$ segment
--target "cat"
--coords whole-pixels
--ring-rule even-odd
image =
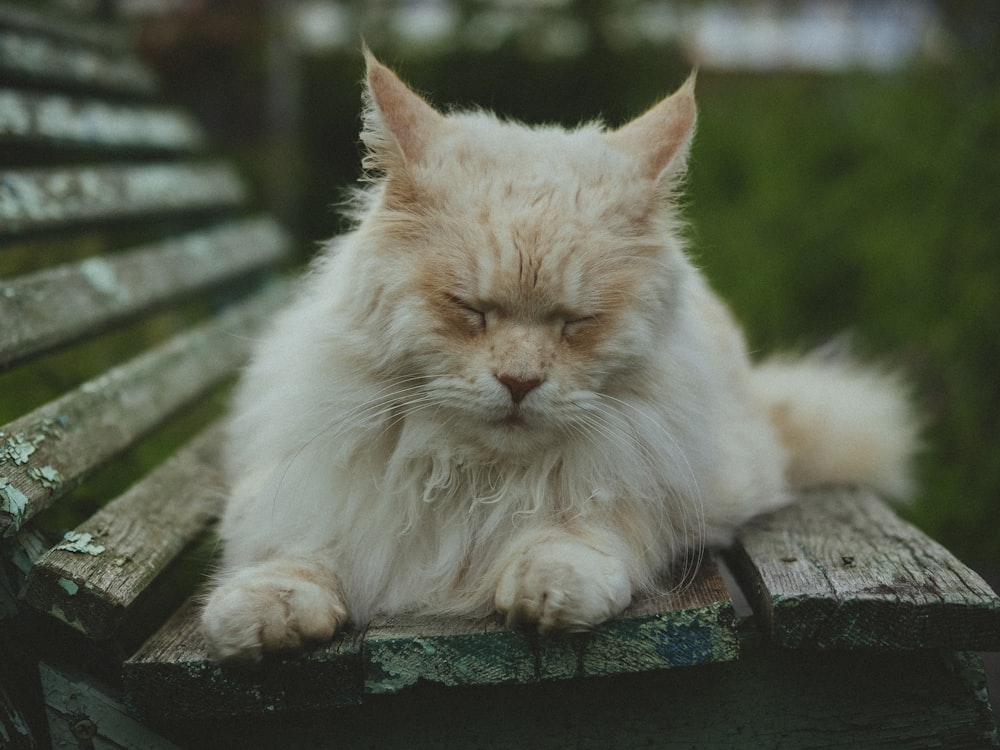
[[[839,359],[808,356],[751,363],[741,330],[686,254],[676,202],[695,127],[694,77],[635,120],[614,130],[590,123],[574,129],[523,126],[480,111],[441,114],[367,51],[363,132],[367,186],[357,194],[353,231],[331,241],[259,344],[235,397],[226,451],[231,493],[219,528],[224,554],[204,604],[201,627],[213,658],[255,661],[265,653],[323,641],[348,624],[363,625],[376,615],[405,612],[484,616],[497,610],[509,625],[547,631],[588,629],[620,613],[636,595],[653,589],[670,566],[706,544],[727,544],[746,520],[790,502],[797,488],[831,482],[864,483],[887,495],[906,496],[917,429],[905,388],[894,375]]]

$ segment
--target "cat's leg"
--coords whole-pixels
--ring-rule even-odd
[[[497,610],[505,615],[508,626],[536,625],[540,632],[555,630],[583,630],[588,629],[620,613],[630,602],[632,593],[627,567],[615,544],[602,543],[595,535],[578,535],[559,528],[525,537],[514,548],[503,566],[496,592],[495,603]]]
[[[259,661],[265,651],[290,649],[328,640],[348,618],[339,580],[321,561],[307,557],[269,559],[224,573],[208,595],[202,614],[202,630],[213,658],[221,660]]]

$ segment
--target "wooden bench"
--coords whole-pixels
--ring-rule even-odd
[[[197,123],[157,103],[155,80],[113,28],[0,7],[0,369],[2,408],[15,412],[0,429],[0,747],[313,747],[318,746],[529,747],[997,747],[997,733],[976,651],[1000,651],[1000,600],[978,576],[863,489],[828,488],[748,527],[733,550],[707,553],[691,581],[664,581],[663,594],[635,603],[624,615],[591,633],[543,638],[505,629],[495,620],[382,619],[307,653],[268,658],[256,669],[210,663],[197,627],[195,590],[212,551],[211,529],[224,493],[218,467],[220,390],[245,359],[255,331],[285,296],[271,271],[288,256],[289,239],[273,220],[252,213],[245,185],[231,167],[210,157]],[[171,456],[128,483],[116,474],[135,471],[134,451],[148,451],[151,434],[156,453],[176,443]],[[58,380],[49,400],[25,404],[24,384]]]

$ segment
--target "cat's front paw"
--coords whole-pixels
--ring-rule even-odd
[[[588,629],[620,613],[631,601],[631,587],[623,561],[569,538],[546,539],[523,549],[505,569],[498,584],[495,600],[497,610],[505,615],[507,624],[512,627],[535,625],[541,633],[553,630],[579,631]]]
[[[202,614],[202,631],[212,657],[219,660],[260,661],[264,652],[298,648],[309,644],[329,640],[348,617],[337,578],[324,568],[299,561],[271,560],[243,568],[226,577],[208,596]]]

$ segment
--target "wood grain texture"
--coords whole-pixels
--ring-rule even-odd
[[[157,83],[153,72],[135,56],[113,46],[95,43],[97,34],[57,35],[51,33],[51,25],[44,29],[14,28],[0,28],[0,74],[7,79],[18,79],[32,83],[76,88],[116,95],[149,96],[155,91]]]
[[[235,222],[229,222],[102,258],[93,258],[0,282],[0,359],[0,369],[38,354],[103,330],[162,304],[277,262],[287,255],[290,244],[287,234],[270,218],[256,217]]]
[[[425,617],[401,617],[376,621],[360,635],[351,632],[338,635],[333,643],[295,657],[273,657],[258,667],[239,669],[212,664],[197,628],[197,607],[192,602],[124,664],[124,677],[132,703],[145,715],[156,716],[177,701],[183,701],[184,710],[196,710],[199,716],[251,715],[259,711],[295,710],[360,701],[365,696],[393,693],[420,683],[471,686],[546,681],[644,671],[737,659],[739,650],[729,597],[711,560],[706,561],[695,581],[681,592],[640,600],[620,617],[588,633],[543,638],[504,628],[495,618],[480,620]],[[183,696],[202,693],[211,688],[223,694],[193,708]],[[309,691],[319,680],[324,686],[314,696]]]
[[[72,538],[86,542],[57,545],[36,562],[29,573],[25,595],[27,602],[96,640],[111,638],[126,615],[142,600],[144,593],[178,556],[200,536],[221,511],[225,484],[219,468],[223,431],[221,424],[205,430],[181,451],[78,527]]]
[[[0,28],[35,34],[51,39],[68,41],[81,45],[105,49],[114,52],[123,53],[129,50],[134,40],[128,29],[121,25],[96,22],[86,16],[70,15],[66,16],[44,11],[40,12],[23,6],[0,5]]]
[[[997,747],[996,726],[984,701],[982,669],[973,658],[935,652],[893,653],[775,651],[751,654],[733,662],[592,679],[454,688],[430,683],[397,694],[368,696],[361,705],[289,715],[279,713],[223,718],[186,719],[175,714],[147,717],[148,722],[189,750],[222,748],[302,748],[442,750],[541,748],[591,750],[669,748],[676,750],[773,750],[777,748],[823,750],[928,750],[983,750]]]
[[[224,162],[184,164],[163,163],[14,170],[0,172],[0,235],[10,235],[96,222],[105,222],[156,215],[168,216],[178,212],[218,210],[239,205],[246,197],[246,188],[234,170]]]
[[[984,581],[941,546],[898,517],[869,491],[840,488],[805,493],[798,503],[754,522],[739,535],[733,568],[772,640],[787,647],[846,648],[871,647],[900,649],[941,648],[990,651],[1000,649],[1000,600]]]
[[[139,724],[129,713],[111,687],[75,670],[42,662],[38,667],[46,704],[52,748],[100,748],[108,750],[128,749],[143,750],[180,750],[177,746]]]
[[[123,665],[123,676],[128,702],[139,715],[155,719],[242,716],[329,709],[336,706],[360,702],[362,695],[361,645],[356,633],[340,632],[332,642],[311,651],[286,657],[269,657],[257,666],[223,666],[211,661],[199,627],[199,603],[193,597]]]
[[[0,537],[13,535],[25,522],[79,484],[90,472],[105,464],[184,405],[234,372],[246,359],[256,331],[286,297],[279,285],[123,364],[0,429]]]
[[[21,145],[41,145],[53,149],[68,147],[106,151],[113,148],[133,152],[145,151],[160,152],[194,152],[204,147],[206,140],[204,132],[191,117],[179,110],[156,106],[111,103],[98,99],[0,89],[0,144]]]
[[[674,594],[665,593],[636,601],[623,615],[586,633],[541,637],[504,628],[495,618],[475,620],[402,617],[377,620],[367,630],[364,641],[366,677],[365,688],[368,693],[390,693],[423,681],[452,685],[500,684],[635,672],[729,660],[739,655],[732,603],[712,559],[707,559],[691,584]],[[664,592],[670,588],[670,581],[664,581]]]

